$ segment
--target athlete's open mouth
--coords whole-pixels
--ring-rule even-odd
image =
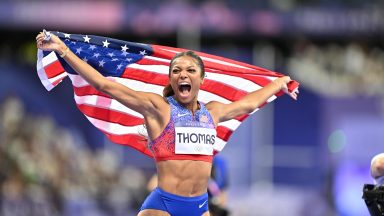
[[[188,83],[182,83],[180,84],[179,85],[179,91],[183,93],[187,93],[190,92],[191,88],[191,85]]]

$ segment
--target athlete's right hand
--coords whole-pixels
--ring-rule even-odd
[[[66,49],[66,45],[65,44],[60,38],[53,34],[51,34],[51,36],[50,40],[44,40],[45,38],[45,34],[42,32],[41,32],[36,36],[36,40],[37,48],[38,48],[45,51],[55,51],[61,53],[63,52],[60,52]]]

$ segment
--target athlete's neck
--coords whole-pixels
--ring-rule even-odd
[[[196,111],[200,109],[200,103],[196,100],[198,99],[193,99],[191,102],[187,103],[183,103],[178,100],[174,97],[175,100],[181,105],[190,111],[194,115]]]

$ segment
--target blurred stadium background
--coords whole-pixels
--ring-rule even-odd
[[[130,1],[126,0],[94,1],[52,1],[2,0],[0,4],[0,113],[0,216],[34,216],[57,215],[74,216],[135,215],[146,194],[146,183],[155,170],[152,160],[128,148],[110,143],[87,120],[75,107],[71,85],[67,80],[51,92],[46,91],[37,77],[35,35],[44,28],[71,33],[96,34],[130,41],[188,48],[253,64],[286,74],[301,83],[299,100],[295,102],[285,95],[256,113],[241,125],[221,154],[228,161],[229,171],[228,206],[233,216],[273,216],[277,215],[296,216],[360,216],[369,214],[361,197],[363,184],[373,182],[368,175],[371,157],[384,149],[384,1],[380,0],[212,0]]]

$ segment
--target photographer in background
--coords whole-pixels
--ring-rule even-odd
[[[373,157],[371,161],[371,175],[374,180],[374,183],[377,185],[384,185],[384,152]]]
[[[384,152],[373,157],[371,161],[371,167],[370,171],[371,175],[374,180],[374,184],[365,184],[363,188],[363,198],[371,216],[380,216],[384,215]]]

